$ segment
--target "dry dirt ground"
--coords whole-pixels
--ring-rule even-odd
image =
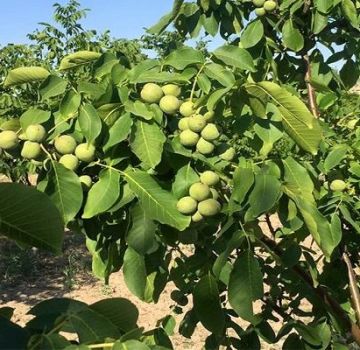
[[[48,298],[59,297],[67,297],[76,299],[90,304],[105,298],[116,297],[122,297],[127,298],[137,306],[140,312],[138,325],[148,330],[156,326],[157,320],[171,313],[171,307],[175,304],[169,297],[172,289],[170,283],[166,288],[157,304],[148,304],[139,300],[128,291],[121,272],[115,273],[110,277],[109,287],[91,275],[91,259],[80,236],[68,234],[65,243],[65,254],[59,258],[34,250],[24,252],[8,241],[0,239],[0,307],[7,306],[15,309],[13,321],[22,325],[32,318],[27,313],[30,308],[37,303]],[[176,332],[171,339],[176,350],[183,350],[187,349],[198,350],[202,349],[202,345],[209,333],[199,324],[191,339],[184,338]],[[174,315],[178,327],[183,315]],[[280,349],[276,346],[269,346],[264,344],[263,349]]]

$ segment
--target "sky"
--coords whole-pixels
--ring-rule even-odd
[[[120,38],[133,38],[140,37],[144,32],[144,27],[149,27],[157,22],[160,17],[171,10],[172,6],[173,0],[79,0],[83,8],[88,8],[91,10],[84,21],[84,28],[89,29],[96,29],[99,33],[109,28],[113,37]],[[0,11],[1,15],[0,26],[0,45],[5,45],[8,43],[24,43],[29,42],[25,35],[31,32],[38,27],[39,22],[52,22],[53,6],[54,1],[64,5],[67,0],[0,0]]]

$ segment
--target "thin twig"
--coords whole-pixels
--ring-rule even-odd
[[[304,60],[306,65],[306,69],[305,80],[307,87],[308,92],[309,106],[314,117],[317,118],[319,117],[319,114],[316,101],[316,96],[315,91],[312,85],[311,84],[311,68],[309,56],[310,55],[306,54],[303,57]]]
[[[355,311],[355,313],[358,325],[360,324],[360,293],[357,284],[356,276],[353,269],[351,262],[346,252],[344,252],[343,255],[343,259],[346,265],[348,273],[349,283],[349,288],[352,304]]]

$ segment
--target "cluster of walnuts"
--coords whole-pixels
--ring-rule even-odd
[[[277,7],[277,5],[276,1],[272,0],[252,0],[252,2],[256,8],[255,10],[255,14],[260,17],[266,15],[267,13],[271,13],[275,11]]]
[[[192,184],[189,189],[189,195],[181,198],[177,204],[177,208],[183,215],[192,215],[192,222],[200,222],[206,217],[214,216],[219,213],[221,206],[218,200],[220,196],[214,187],[219,183],[219,176],[215,172],[207,170],[200,175],[200,181]]]
[[[161,87],[154,83],[146,83],[143,87],[140,93],[141,98],[148,103],[157,103],[162,111],[168,115],[173,116],[179,114],[178,128],[180,132],[179,137],[180,142],[184,147],[191,148],[195,148],[198,153],[205,155],[210,155],[215,149],[215,142],[220,136],[220,132],[216,124],[211,122],[215,113],[212,111],[207,111],[203,114],[200,113],[201,108],[195,110],[195,104],[190,99],[185,101],[180,100],[181,88],[174,84],[168,84]],[[219,154],[219,158],[224,160],[231,161],[235,155],[235,150],[230,147]]]
[[[0,132],[0,149],[7,151],[13,151],[20,147],[21,147],[20,157],[29,160],[39,160],[43,158],[45,148],[44,144],[47,137],[47,130],[40,124],[32,124],[27,127],[24,133],[18,135],[15,131],[7,130]],[[95,145],[84,143],[77,144],[76,140],[71,135],[60,135],[54,139],[54,148],[56,152],[56,157],[61,164],[66,168],[76,172],[80,162],[89,163],[95,159]],[[92,184],[92,180],[90,176],[86,175],[79,176],[79,178],[84,188],[89,189]]]

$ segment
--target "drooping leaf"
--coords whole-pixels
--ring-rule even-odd
[[[60,95],[64,93],[68,83],[66,80],[59,77],[55,75],[49,75],[46,79],[41,85],[39,90],[43,100],[49,99],[49,98]]]
[[[290,187],[297,192],[307,200],[310,202],[314,202],[313,192],[314,188],[314,185],[309,174],[305,168],[297,162],[290,156],[283,161],[284,169],[284,179],[286,183],[286,186]]]
[[[104,150],[106,151],[110,148],[120,143],[126,139],[129,135],[131,131],[131,128],[133,124],[133,118],[132,120],[130,113],[126,113],[123,115],[118,119],[116,121],[112,126],[109,131],[109,136],[107,141],[104,146]]]
[[[233,86],[235,82],[235,78],[233,73],[221,65],[219,64],[212,63],[206,65],[204,71],[206,75],[207,76],[212,79],[216,80],[221,84],[226,87]]]
[[[74,53],[72,53],[66,56],[61,60],[59,70],[65,70],[77,67],[86,64],[93,62],[98,59],[101,55],[101,53],[90,51],[82,50],[84,51],[78,51]]]
[[[176,207],[177,201],[176,197],[171,193],[161,188],[159,184],[153,179],[153,177],[145,172],[138,170],[133,170],[123,173],[125,180],[129,183],[130,187],[139,199],[142,207],[148,216],[150,218],[159,221],[160,223],[169,225],[182,231],[190,225],[190,218],[179,213]]]
[[[124,258],[123,273],[125,282],[130,291],[141,300],[144,300],[144,296],[147,276],[145,262],[144,257],[138,253],[130,247],[128,247],[125,253]]]
[[[319,144],[322,138],[322,131],[318,122],[300,99],[275,83],[269,82],[261,82],[256,84],[247,84],[245,87],[250,94],[258,98],[259,102],[266,103],[264,100],[264,94],[271,98],[277,105],[277,107],[281,114],[284,128],[291,137],[305,150],[313,154],[317,153]]]
[[[348,149],[347,145],[344,145],[338,144],[329,152],[324,161],[324,167],[325,173],[327,173],[332,169],[338,165],[345,157],[347,153]]]
[[[146,122],[139,119],[135,121],[130,145],[132,151],[142,162],[144,169],[154,168],[160,163],[162,156],[164,144],[166,140],[166,137],[160,128],[156,123],[152,122]]]
[[[286,20],[282,28],[282,37],[285,47],[289,48],[294,51],[297,52],[301,50],[304,46],[304,40],[303,36],[299,30],[299,29],[294,26],[293,22],[291,19],[287,20]]]
[[[192,169],[191,164],[192,163],[188,163],[188,164],[179,169],[175,177],[175,180],[172,185],[172,191],[176,197],[176,198],[180,198],[185,196],[189,194],[188,193],[190,186],[194,183],[199,181],[199,177],[196,172]]]
[[[11,183],[0,183],[0,233],[20,243],[45,249],[58,253],[61,251],[64,229],[61,217],[59,211],[45,194],[33,188],[19,184]]]
[[[48,176],[48,181],[44,192],[49,196],[58,209],[62,216],[65,224],[66,224],[73,219],[81,208],[83,197],[83,193],[79,178],[74,172],[66,168],[62,164],[52,161],[52,168]]]
[[[242,48],[236,46],[230,45],[225,45],[215,50],[214,53],[216,57],[227,65],[243,70],[248,70],[254,73],[255,69],[254,63],[252,57],[248,51]]]
[[[95,108],[90,104],[86,104],[81,107],[78,119],[81,130],[87,141],[90,145],[94,142],[101,132],[102,126],[101,120]]]
[[[214,277],[209,273],[201,278],[194,288],[193,294],[194,310],[199,319],[206,329],[213,333],[218,334],[222,334],[225,324],[225,320],[224,313],[221,307],[218,288],[217,283]]]
[[[173,4],[173,8],[172,8],[171,12],[161,17],[157,24],[156,24],[147,30],[149,34],[161,34],[170,24],[177,16],[181,8],[184,1],[185,0],[175,0]]]
[[[250,220],[257,217],[261,214],[266,212],[274,206],[278,199],[280,195],[281,184],[279,180],[273,175],[261,174],[257,174],[255,177],[255,183],[254,187],[249,195],[248,202],[250,206],[246,214],[246,218]]]
[[[354,1],[348,0],[342,0],[341,3],[342,11],[345,17],[354,28],[359,29],[359,24],[358,11],[353,2]]]
[[[182,47],[172,52],[165,58],[163,65],[169,65],[173,67],[178,70],[184,70],[188,66],[194,64],[203,64],[205,61],[204,57],[201,51],[195,49],[190,47]]]
[[[25,83],[30,83],[32,82],[45,80],[50,74],[50,72],[44,68],[40,67],[33,66],[31,67],[21,67],[10,70],[4,82],[4,87],[8,87]]]
[[[85,219],[90,218],[102,213],[111,208],[119,197],[120,193],[120,175],[117,171],[110,169],[106,169],[101,172],[99,177],[99,181],[92,186],[89,192],[84,209],[82,216]]]
[[[240,40],[242,47],[246,49],[254,46],[262,39],[264,34],[264,30],[263,23],[259,20],[258,19],[248,24],[241,35],[241,39]]]
[[[34,108],[30,108],[30,109],[23,113],[20,118],[20,124],[23,131],[25,131],[29,125],[34,124],[41,124],[49,120],[52,114],[48,111],[46,111]]]
[[[157,227],[153,220],[149,219],[142,207],[137,203],[131,208],[130,212],[131,220],[132,224],[127,234],[126,239],[129,246],[135,250],[138,254],[145,255],[149,251],[150,251],[154,244],[155,232]]]
[[[72,90],[69,90],[65,95],[61,101],[60,104],[59,109],[62,116],[66,119],[73,117],[77,112],[80,106],[81,102],[81,95],[76,92]]]
[[[127,299],[123,298],[112,298],[101,300],[89,306],[91,309],[104,316],[108,319],[123,332],[127,332],[137,327],[137,322],[139,314],[138,310],[134,304]]]
[[[230,275],[228,290],[228,295],[229,303],[240,317],[254,324],[259,323],[260,317],[254,314],[253,302],[263,297],[264,290],[263,289],[263,275],[258,261],[254,257],[252,251],[248,250],[239,255],[234,264],[234,267]]]

